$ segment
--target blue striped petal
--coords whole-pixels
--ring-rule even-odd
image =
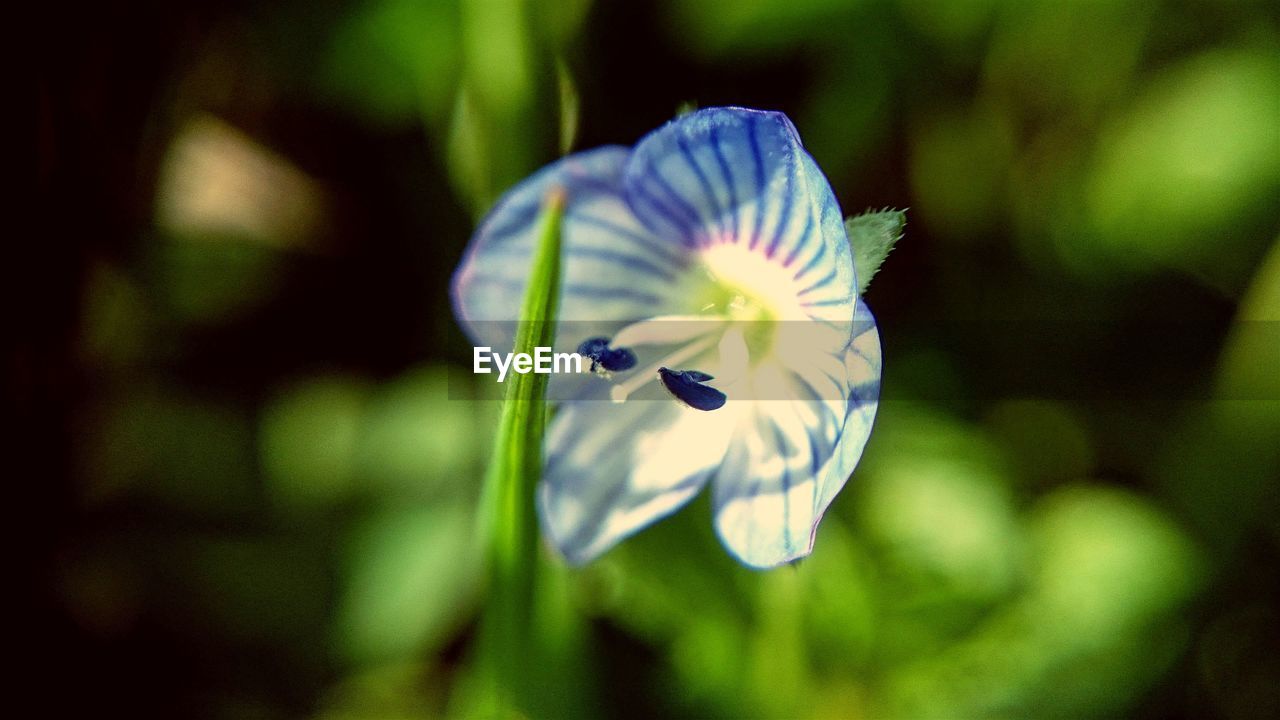
[[[630,401],[619,405],[599,400],[564,403],[550,425],[547,438],[547,463],[538,492],[538,505],[544,531],[564,558],[572,564],[585,564],[641,528],[677,510],[697,494],[724,455],[735,422],[729,406],[708,414],[670,401]]]
[[[802,146],[794,126],[783,113],[734,108],[711,108],[684,115],[640,140],[626,165],[623,180],[626,197],[640,222],[656,235],[675,238],[690,249],[726,243],[741,245],[772,260],[795,278],[800,301],[816,316],[846,323],[852,318],[856,278],[841,211],[825,177]]]
[[[813,220],[817,228],[816,237],[801,236],[800,240],[787,245],[782,261],[801,285],[800,298],[815,317],[848,319],[854,315],[857,281],[849,240],[844,227],[843,216],[824,175],[810,156],[802,154],[801,164],[808,192],[815,198]]]
[[[474,342],[505,351],[510,348],[512,324],[519,315],[537,237],[539,213],[548,190],[559,187],[565,191],[567,203],[563,222],[563,269],[560,320],[594,323],[604,328],[602,335],[626,322],[659,314],[673,304],[674,284],[689,262],[677,244],[657,237],[635,218],[622,195],[621,176],[631,150],[613,145],[569,156],[541,170],[504,195],[480,225],[453,279],[452,294],[456,314]],[[564,351],[572,351],[584,337],[563,338]]]
[[[714,481],[715,525],[726,548],[744,564],[759,568],[773,567],[810,554],[820,519],[857,464],[868,439],[878,404],[881,364],[879,339],[873,316],[860,300],[854,321],[856,334],[843,356],[846,403],[843,418],[833,418],[823,400],[756,401],[739,428]],[[803,397],[806,381],[797,390],[796,398]]]

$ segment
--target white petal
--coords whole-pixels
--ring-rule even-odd
[[[587,563],[632,533],[685,505],[701,488],[723,457],[735,422],[729,406],[713,412],[695,411],[667,399],[659,401],[632,401],[619,405],[606,402],[582,401],[564,404],[554,419],[547,435],[547,463],[538,496],[544,530],[560,553],[572,564]]]
[[[548,191],[557,187],[565,191],[567,204],[563,221],[563,255],[562,296],[559,313],[562,323],[578,323],[575,334],[614,331],[627,322],[663,313],[687,264],[687,255],[679,245],[655,236],[635,219],[621,191],[621,172],[631,151],[621,147],[604,147],[566,157],[534,174],[503,196],[481,224],[453,278],[452,294],[457,315],[472,340],[506,353],[510,348],[513,329],[521,308],[537,236],[541,209]],[[570,351],[586,337],[570,337],[562,333],[556,349]]]
[[[857,335],[843,356],[845,411],[841,417],[830,412],[830,400],[819,397],[808,400],[756,400],[737,432],[713,483],[716,529],[727,549],[746,565],[761,568],[776,566],[810,554],[819,520],[857,464],[868,438],[878,403],[880,372],[880,346],[874,320],[860,300],[855,321]],[[811,390],[806,381],[793,373],[795,398]]]

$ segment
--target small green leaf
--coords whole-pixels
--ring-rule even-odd
[[[858,284],[858,294],[862,295],[886,258],[897,242],[903,235],[906,222],[906,210],[885,210],[869,212],[845,219],[845,227],[853,251]]]

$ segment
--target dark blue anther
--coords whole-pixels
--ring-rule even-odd
[[[583,341],[578,348],[578,354],[591,361],[591,371],[595,372],[598,367],[610,372],[619,372],[633,368],[637,362],[636,354],[627,348],[610,349],[607,337],[595,337]]]
[[[599,337],[595,337],[583,341],[578,347],[577,352],[584,357],[593,360],[598,360],[601,354],[608,351],[608,342],[607,338]]]
[[[637,358],[634,352],[626,348],[619,348],[617,349],[611,349],[601,356],[599,362],[602,367],[611,372],[619,372],[631,369],[637,364]]]
[[[714,388],[701,384],[714,378],[710,375],[696,370],[680,371],[663,367],[658,370],[661,381],[665,388],[677,399],[688,406],[699,410],[710,411],[722,407],[728,399],[724,393]]]

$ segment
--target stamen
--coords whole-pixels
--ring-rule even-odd
[[[722,407],[727,402],[727,396],[723,392],[702,383],[715,378],[707,374],[696,370],[680,371],[661,367],[658,372],[663,385],[676,399],[688,406],[698,410],[709,411]]]
[[[619,403],[626,401],[629,395],[655,379],[660,371],[669,365],[678,365],[704,351],[718,340],[717,335],[707,335],[679,349],[656,363],[641,371],[637,371],[634,375],[611,389],[610,395],[612,402]]]
[[[613,343],[622,346],[631,347],[653,345],[673,345],[678,343],[689,342],[716,330],[726,321],[723,317],[712,315],[664,315],[638,321],[620,330],[614,338]]]
[[[610,351],[601,357],[600,364],[607,370],[613,372],[619,372],[631,369],[637,364],[637,358],[634,352],[626,348],[618,348]]]
[[[610,348],[608,339],[603,337],[594,337],[583,341],[578,348],[578,353],[591,361],[590,371],[604,374],[628,370],[635,366],[637,359],[635,353],[627,348]]]

